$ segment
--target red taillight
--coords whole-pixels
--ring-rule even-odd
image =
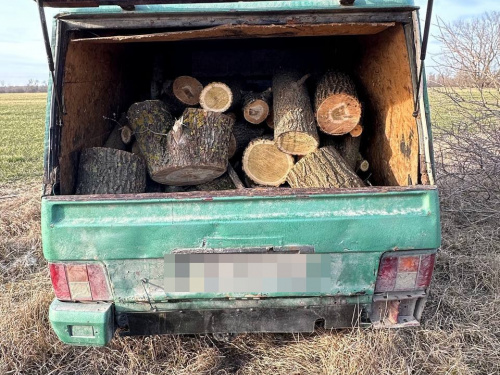
[[[107,301],[112,299],[107,277],[104,266],[97,264],[84,264],[80,263],[76,264],[50,263],[49,266],[53,287],[57,298],[64,301]]]
[[[392,253],[382,258],[379,268],[375,292],[409,291],[414,290],[425,289],[430,285],[435,259],[435,254],[410,255]]]
[[[54,291],[57,298],[61,300],[71,300],[71,296],[70,294],[68,282],[67,280],[65,267],[63,264],[59,264],[51,263],[49,266],[50,273]]]

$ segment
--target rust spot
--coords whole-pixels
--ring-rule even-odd
[[[366,291],[361,291],[353,293],[353,296],[359,296],[366,295]]]

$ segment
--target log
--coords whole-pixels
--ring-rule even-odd
[[[96,194],[126,194],[143,193],[146,188],[146,166],[143,159],[131,153],[125,151],[108,148],[97,147],[85,149],[81,152],[78,171],[76,193],[85,195]]]
[[[235,83],[228,84],[220,82],[212,82],[205,86],[201,92],[199,100],[201,107],[206,110],[220,113],[225,112],[231,108],[233,108],[238,105],[241,99],[241,92],[239,84]]]
[[[224,173],[223,175],[211,181],[201,184],[195,186],[195,191],[213,191],[232,190],[237,189],[235,185],[228,174]]]
[[[172,88],[171,96],[175,97],[178,101],[186,106],[194,106],[199,104],[200,94],[203,89],[202,85],[196,78],[189,76],[179,76],[173,81]]]
[[[243,102],[242,109],[245,120],[252,124],[260,124],[266,120],[269,115],[270,110],[271,88],[261,93],[257,93],[251,92],[246,94],[243,98]]]
[[[333,146],[326,146],[304,157],[298,162],[294,166],[286,179],[292,188],[347,188],[364,187],[363,182],[347,164]]]
[[[174,123],[174,119],[163,102],[156,100],[134,103],[129,109],[127,113],[127,117],[130,125],[135,135],[137,144],[141,154],[146,161],[150,177],[154,180],[161,183],[155,176],[162,175],[166,164],[170,158],[167,148],[167,134],[173,127]]]
[[[322,146],[334,146],[339,153],[353,171],[356,171],[356,167],[359,157],[361,138],[357,137],[353,137],[349,134],[341,136],[321,136]]]
[[[356,171],[367,172],[369,169],[370,165],[368,161],[363,158],[361,154],[359,154],[358,160],[356,164]]]
[[[122,142],[126,145],[128,145],[132,142],[133,134],[131,128],[125,125],[121,128],[120,133]]]
[[[272,108],[271,107],[270,112],[266,120],[266,124],[269,128],[274,130],[274,116]]]
[[[318,126],[323,132],[333,135],[340,135],[348,133],[352,130],[359,124],[361,116],[361,104],[359,100],[354,81],[346,74],[341,72],[329,71],[320,79],[317,85],[315,95],[315,110]]]
[[[142,157],[143,157],[140,151],[139,145],[137,141],[134,141],[131,147],[131,152],[136,155]]]
[[[150,95],[152,100],[159,100],[161,96],[162,92],[162,88],[164,80],[164,72],[165,74],[164,68],[166,63],[165,56],[157,54],[154,58],[153,63],[152,72],[152,76],[150,90]]]
[[[234,169],[230,163],[228,163],[227,172],[228,175],[236,188],[237,189],[245,189],[245,187],[241,180],[240,179],[237,173]]]
[[[283,152],[294,155],[305,155],[317,149],[319,141],[315,120],[305,82],[308,76],[301,77],[297,72],[281,71],[274,75],[272,84],[273,96],[274,126],[274,137],[278,148]]]
[[[362,135],[363,129],[362,125],[358,124],[350,131],[350,135],[353,137],[358,137]]]
[[[264,126],[250,124],[244,120],[238,120],[234,125],[233,129],[233,133],[236,144],[235,155],[241,154],[246,148],[251,141],[256,138],[260,138],[266,130]]]
[[[236,153],[237,149],[237,142],[235,137],[233,133],[231,133],[228,149],[228,159],[229,159],[233,158]]]
[[[126,149],[126,145],[124,143],[121,138],[121,127],[119,123],[117,122],[113,128],[103,146],[103,147],[108,148],[120,150],[124,150]]]
[[[220,176],[226,171],[228,156],[228,146],[234,120],[224,114],[193,108],[187,108],[180,119],[176,121],[174,126],[166,138],[166,150],[168,150],[168,157],[163,162],[161,170],[157,171],[152,178],[161,183],[177,186],[188,185],[197,185],[211,181]]]
[[[180,116],[186,107],[187,106],[177,99],[173,93],[173,86],[174,80],[167,80],[163,83],[161,99],[164,104],[165,104],[168,111],[175,117]]]
[[[269,186],[278,186],[284,183],[289,172],[294,164],[294,159],[292,155],[283,152],[278,149],[274,141],[269,139],[261,138],[250,142],[243,155],[243,169],[245,173],[251,180],[260,185]]]

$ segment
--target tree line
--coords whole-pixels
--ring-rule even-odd
[[[47,92],[48,84],[47,86],[47,81],[41,81],[33,79],[30,79],[26,84],[22,85],[7,85],[4,81],[0,81],[0,93],[40,93]]]

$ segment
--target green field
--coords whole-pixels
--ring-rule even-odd
[[[10,182],[18,180],[23,180],[41,177],[43,172],[43,146],[46,99],[46,94],[42,93],[31,94],[0,94],[0,183]]]

